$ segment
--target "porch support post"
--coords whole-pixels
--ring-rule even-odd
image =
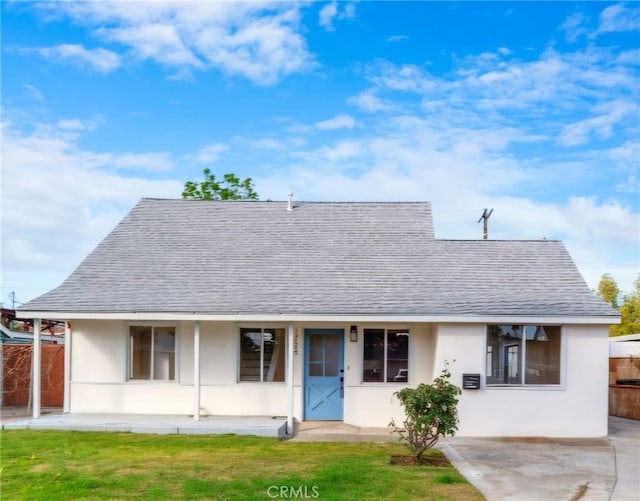
[[[70,413],[70,393],[71,371],[71,352],[72,348],[71,329],[71,325],[69,322],[65,322],[65,333],[64,356],[64,389],[63,412],[66,413]]]
[[[195,320],[194,331],[194,420],[199,422],[200,416],[200,322]]]
[[[34,319],[33,328],[34,329],[33,336],[32,369],[32,380],[33,402],[33,418],[35,419],[40,417],[41,411],[41,319]]]
[[[293,425],[294,403],[294,391],[293,376],[294,372],[293,368],[294,360],[294,328],[293,324],[288,324],[288,340],[287,344],[288,348],[287,357],[287,379],[288,401],[287,428],[287,433],[292,435],[294,431]]]

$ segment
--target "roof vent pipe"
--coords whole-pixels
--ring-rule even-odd
[[[288,202],[287,211],[293,211],[293,205],[292,200],[293,196],[293,192],[289,191],[288,194]]]

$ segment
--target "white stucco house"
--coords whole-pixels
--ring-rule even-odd
[[[336,420],[363,427],[385,427],[392,418],[401,423],[403,412],[393,393],[405,386],[431,381],[449,361],[454,383],[465,387],[459,401],[459,436],[546,436],[591,437],[607,435],[608,371],[608,325],[619,320],[618,314],[590,291],[562,243],[555,241],[436,240],[429,203],[342,203],[247,201],[202,201],[143,199],[59,287],[20,307],[21,317],[61,319],[67,322],[67,359],[65,411],[73,413],[122,413],[207,415],[287,416],[290,427],[294,420]]]

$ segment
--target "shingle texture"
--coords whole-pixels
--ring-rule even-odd
[[[265,313],[434,315],[569,315],[586,316],[618,314],[590,291],[561,242],[555,241],[456,241],[435,239],[429,203],[296,203],[293,212],[286,211],[286,202],[233,201],[229,202],[143,199],[59,287],[24,305],[21,310],[87,312],[192,312],[216,314]]]

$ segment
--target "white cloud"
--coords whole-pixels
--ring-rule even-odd
[[[595,112],[599,113],[597,116],[590,118],[578,121],[566,126],[561,132],[558,138],[559,143],[566,146],[574,146],[586,144],[593,134],[604,140],[612,136],[614,127],[625,118],[630,115],[637,117],[639,109],[636,103],[617,100],[610,103],[606,103],[595,107]]]
[[[119,28],[99,28],[95,33],[104,39],[121,43],[133,48],[132,55],[141,60],[152,60],[168,66],[202,68],[203,64],[183,43],[175,26],[168,24],[151,23],[144,25]]]
[[[336,115],[334,118],[322,121],[316,122],[315,126],[317,129],[324,130],[349,129],[353,129],[356,124],[356,122],[354,118],[350,116],[340,114],[342,115]]]
[[[422,93],[434,88],[437,83],[435,78],[433,77],[423,69],[416,65],[409,64],[398,66],[389,63],[385,61],[380,61],[377,67],[373,67],[369,79],[376,85],[383,88],[394,90],[410,92]]]
[[[629,50],[619,53],[615,60],[615,64],[626,65],[640,65],[640,49],[635,49],[633,50]]]
[[[242,76],[259,85],[272,85],[291,73],[309,71],[315,64],[300,33],[300,5],[276,2],[202,2],[194,3],[172,2],[130,2],[102,1],[98,2],[59,2],[38,4],[38,8],[49,16],[69,16],[76,22],[93,30],[93,35],[104,41],[127,48],[126,56],[139,61],[150,60],[177,71],[169,78],[182,79],[189,77],[191,71],[202,71],[217,69],[231,76]],[[105,71],[115,69],[115,53],[102,53],[108,61],[100,63],[97,57],[91,60]],[[89,60],[88,55],[75,48],[75,52]]]
[[[118,68],[121,64],[120,57],[114,52],[102,48],[88,49],[80,45],[74,44],[60,44],[60,45],[49,47],[40,47],[33,50],[45,59],[55,63],[64,63],[79,67],[87,67],[101,73],[108,73]]]
[[[621,3],[606,8],[601,12],[600,19],[600,25],[596,33],[597,34],[612,32],[636,31],[640,30],[640,9],[634,7],[630,8]]]
[[[337,15],[338,11],[338,7],[336,1],[330,3],[323,6],[319,13],[319,25],[328,31],[334,31],[333,22],[334,19]]]
[[[16,288],[19,300],[24,300],[59,284],[134,205],[142,197],[178,197],[184,184],[173,180],[155,180],[117,175],[112,166],[119,163],[124,167],[148,167],[169,162],[160,154],[130,154],[98,153],[79,148],[78,142],[82,121],[76,120],[60,121],[67,129],[47,124],[36,126],[33,132],[23,133],[10,124],[3,123],[2,146],[3,156],[2,215],[3,248],[2,269],[4,287]],[[76,127],[67,128],[75,122]]]
[[[373,90],[366,90],[355,96],[350,97],[347,102],[367,112],[375,112],[387,110],[392,107],[389,103],[377,96]]]
[[[23,88],[27,91],[28,95],[30,96],[37,101],[41,101],[40,102],[44,101],[44,97],[42,93],[39,88],[33,85],[29,84],[23,84]]]
[[[112,163],[116,168],[134,170],[163,171],[168,171],[173,169],[173,162],[168,153],[162,152],[164,153],[126,153],[117,155],[113,155],[113,159]]]
[[[355,141],[342,141],[331,147],[324,147],[314,153],[330,162],[338,162],[358,158],[362,153],[362,149],[360,144]]]
[[[228,145],[221,143],[212,143],[201,148],[194,156],[195,160],[202,163],[209,163],[214,162],[219,159],[221,154],[229,149]]]
[[[344,4],[344,9],[342,13],[340,15],[340,19],[352,19],[355,17],[356,13],[356,7],[355,3],[349,2]]]
[[[576,42],[580,38],[589,34],[589,30],[586,26],[587,20],[583,13],[577,12],[568,17],[560,27],[565,33],[565,39],[569,42]]]
[[[334,20],[351,19],[355,16],[355,3],[346,3],[333,1],[333,2],[327,4],[322,7],[319,12],[319,25],[327,31],[335,31]],[[341,4],[343,8],[341,12],[340,8]]]
[[[237,136],[233,138],[233,139],[251,147],[251,148],[263,150],[282,150],[287,146],[285,141],[277,140],[270,138],[265,138],[253,139]]]
[[[549,48],[537,58],[522,61],[507,55],[505,50],[495,54],[485,53],[460,59],[452,72],[445,75],[430,74],[427,67],[415,65],[396,65],[386,61],[379,61],[366,68],[366,75],[373,86],[347,101],[367,111],[402,109],[415,109],[414,99],[419,98],[422,110],[442,127],[454,129],[458,126],[501,129],[507,124],[519,123],[521,128],[519,141],[539,141],[546,138],[566,146],[584,144],[591,138],[606,139],[633,126],[633,114],[636,100],[635,91],[639,84],[632,53],[620,60],[611,49],[591,46],[575,52],[561,53]],[[611,97],[615,96],[616,105],[610,105]]]
[[[90,131],[95,129],[98,124],[95,120],[66,119],[62,119],[56,123],[55,128],[65,131]],[[47,126],[40,125],[41,130]]]

